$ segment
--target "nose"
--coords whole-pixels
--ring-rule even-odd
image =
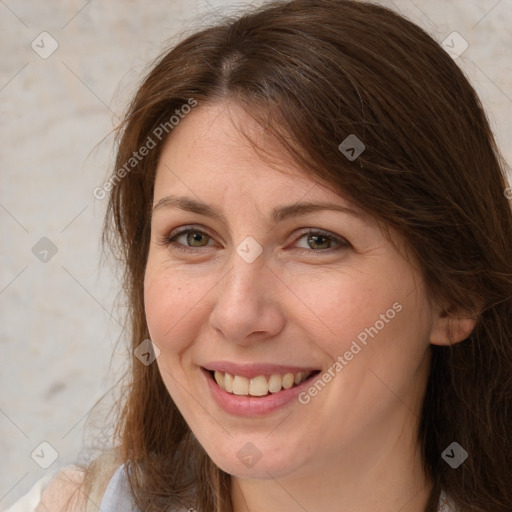
[[[278,335],[284,329],[285,321],[284,312],[282,308],[283,300],[282,294],[290,293],[276,276],[275,272],[265,265],[264,254],[260,255],[255,261],[248,263],[237,254],[234,254],[232,266],[219,282],[214,293],[217,294],[215,304],[210,315],[210,325],[218,334],[230,342],[245,346],[271,339]]]

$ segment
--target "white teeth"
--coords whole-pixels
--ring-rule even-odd
[[[290,373],[286,373],[288,374],[285,374],[282,380],[282,385],[284,389],[289,389],[293,386],[294,382],[294,374]]]
[[[215,380],[220,388],[229,393],[238,395],[264,397],[269,393],[276,393],[284,389],[288,389],[303,382],[310,376],[312,372],[287,373],[283,375],[277,374],[272,374],[268,379],[263,375],[257,376],[250,379],[245,377],[217,371],[215,371],[214,376]]]
[[[268,382],[268,389],[271,393],[275,393],[280,391],[282,387],[282,380],[280,375],[276,374],[272,374]]]
[[[230,393],[234,392],[233,391],[233,376],[228,373],[225,373],[224,378],[224,390]],[[217,373],[219,372],[214,372]]]
[[[250,379],[249,394],[253,396],[265,396],[268,392],[268,385],[265,377],[263,375]]]
[[[220,387],[224,389],[224,376],[223,374],[219,372],[215,372],[214,375],[216,381],[219,386]]]
[[[232,389],[233,389],[233,393],[239,395],[248,395],[249,393],[249,379],[246,378],[241,376],[235,375],[233,380],[233,384]]]

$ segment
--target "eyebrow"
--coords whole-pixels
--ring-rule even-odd
[[[328,202],[299,202],[288,205],[275,207],[271,212],[270,217],[272,221],[276,223],[284,220],[288,218],[307,214],[308,213],[321,210],[328,210],[339,211],[357,217],[362,217],[361,212],[346,206]],[[160,199],[153,208],[153,213],[164,208],[169,208],[176,207],[183,210],[215,218],[227,225],[227,220],[224,214],[218,209],[198,200],[182,196],[169,195]]]

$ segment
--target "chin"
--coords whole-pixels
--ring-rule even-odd
[[[265,448],[259,449],[250,441],[233,441],[227,446],[207,450],[208,454],[213,461],[220,469],[229,474],[236,477],[250,479],[264,479],[283,478],[291,474],[296,471],[298,467],[303,467],[305,461],[298,461],[295,453],[277,453],[276,447],[267,445]]]

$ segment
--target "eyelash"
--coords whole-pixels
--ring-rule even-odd
[[[158,244],[164,246],[172,246],[172,248],[186,253],[195,253],[203,247],[192,248],[179,243],[175,241],[179,236],[190,232],[197,233],[208,236],[211,240],[214,238],[205,231],[188,226],[181,230],[164,236],[158,241]],[[310,229],[302,233],[297,239],[297,241],[306,236],[313,235],[319,235],[340,245],[336,248],[331,248],[318,250],[310,249],[310,250],[302,248],[298,250],[303,253],[317,253],[322,254],[336,252],[351,246],[349,242],[342,238],[325,231],[317,229]]]

